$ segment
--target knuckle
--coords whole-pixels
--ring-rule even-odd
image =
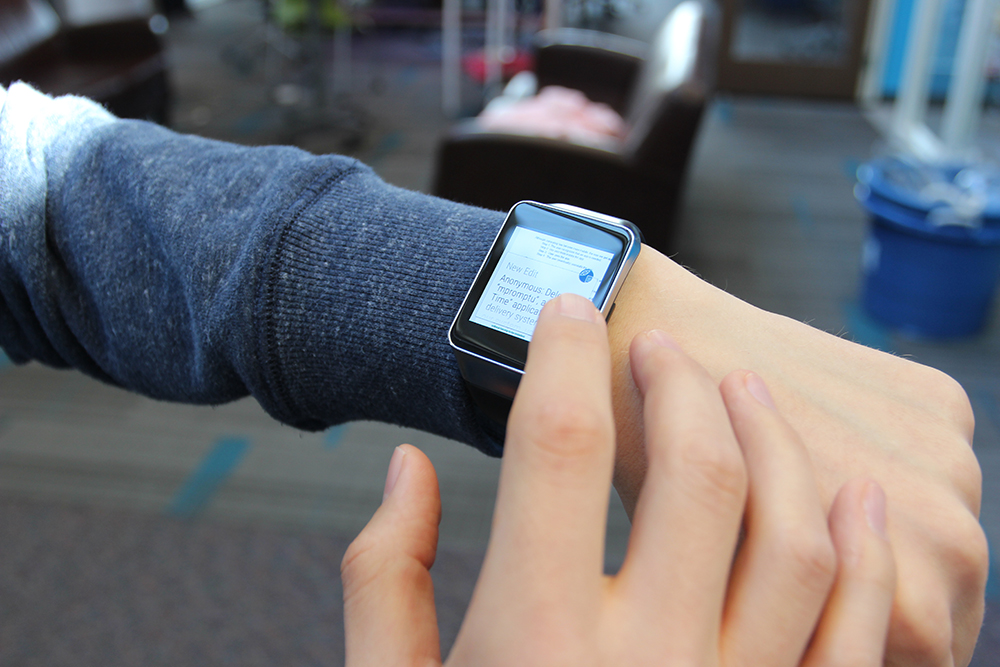
[[[926,376],[922,383],[927,395],[937,407],[942,418],[959,429],[960,433],[966,442],[971,439],[975,424],[975,416],[968,395],[960,383],[942,371],[928,367],[921,367]]]
[[[342,581],[346,591],[348,587],[354,588],[373,577],[372,571],[378,569],[373,566],[373,561],[377,560],[376,549],[377,545],[375,541],[368,536],[366,531],[362,531],[351,543],[346,550],[342,559],[340,568]]]
[[[533,434],[532,438],[540,449],[559,458],[578,458],[590,456],[606,447],[614,438],[613,428],[610,418],[600,411],[576,401],[562,399],[548,401],[534,409],[529,428]]]
[[[891,555],[886,555],[879,557],[862,557],[858,563],[843,563],[851,578],[869,590],[878,592],[886,596],[890,599],[894,596],[897,586],[897,570]]]
[[[973,509],[977,515],[981,500],[982,492],[982,471],[977,458],[971,447],[964,440],[955,443],[949,463],[946,468],[947,479],[952,483],[969,508]]]
[[[424,587],[429,580],[429,568],[431,564],[423,562],[420,558],[394,549],[390,546],[363,531],[360,535],[349,545],[341,561],[341,576],[345,606],[364,599],[380,588],[384,589],[388,582],[405,590],[414,590]]]
[[[887,641],[887,665],[939,665],[952,664],[952,649],[953,629],[949,610],[946,604],[940,602],[921,605],[919,609],[910,608],[894,615],[890,628]]]
[[[985,580],[989,567],[989,551],[986,536],[982,527],[973,517],[966,512],[964,520],[951,521],[944,543],[950,546],[949,560],[950,570],[958,579],[964,590],[977,590],[985,586]]]
[[[948,375],[939,372],[939,380],[941,384],[941,405],[947,417],[961,428],[963,433],[971,436],[975,425],[975,417],[969,397],[961,384]]]
[[[679,454],[683,471],[683,478],[693,494],[712,505],[720,506],[742,506],[745,500],[748,486],[748,474],[742,455],[736,447],[725,447],[714,441],[718,437],[711,434],[700,436],[695,434],[680,447]]]
[[[887,664],[898,665],[920,664],[947,665],[963,662],[963,654],[971,653],[982,618],[982,602],[989,565],[989,557],[985,534],[979,524],[967,510],[951,511],[945,510],[928,528],[932,529],[941,571],[947,573],[944,579],[919,579],[915,582],[907,582],[907,576],[901,577],[888,640],[888,655],[893,657]],[[912,566],[906,571],[915,572]]]
[[[936,516],[951,516],[955,510],[978,517],[982,494],[983,475],[979,462],[968,440],[956,436],[950,428],[941,429],[932,427],[921,431],[913,431],[915,439],[923,438],[923,443],[919,447],[925,447],[923,463],[927,472],[925,496],[919,501],[931,511],[923,520],[932,520]],[[938,505],[943,501],[949,502],[947,506]]]
[[[969,509],[956,497],[938,497],[932,499],[933,506],[926,505],[916,510],[924,510],[918,518],[914,516],[909,519],[919,525],[921,531],[932,537],[929,547],[940,562],[949,579],[968,591],[973,584],[985,585],[985,579],[989,566],[989,550],[984,530]]]
[[[837,558],[833,543],[825,527],[802,526],[781,532],[784,538],[776,545],[777,559],[797,584],[811,591],[827,591],[833,583],[837,569]]]

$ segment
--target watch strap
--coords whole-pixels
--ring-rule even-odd
[[[467,382],[466,387],[478,408],[492,421],[501,426],[505,426],[512,403],[511,399],[492,392]]]

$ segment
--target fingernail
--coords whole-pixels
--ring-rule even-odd
[[[401,446],[397,446],[391,458],[386,479],[383,497],[383,503],[392,492],[395,486],[401,471],[403,461],[406,455],[405,451]]]
[[[591,301],[582,296],[571,293],[563,293],[558,298],[558,311],[561,315],[572,318],[596,323],[597,319],[598,311]]]
[[[880,485],[874,482],[870,482],[867,486],[863,500],[863,504],[866,517],[869,527],[884,539],[888,539],[886,524],[886,498],[883,490]]]
[[[677,342],[667,333],[658,329],[654,329],[646,332],[646,338],[656,345],[677,350],[681,349]]]
[[[775,409],[775,404],[769,390],[761,377],[749,371],[745,376],[744,382],[746,387],[750,394],[762,404],[771,409]]]

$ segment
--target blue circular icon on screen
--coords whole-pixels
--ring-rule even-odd
[[[584,283],[588,283],[593,279],[594,275],[593,270],[584,268],[579,275],[579,279]]]

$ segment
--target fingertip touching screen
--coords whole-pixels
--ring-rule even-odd
[[[549,300],[564,292],[572,292],[593,300],[614,257],[614,253],[527,227],[515,227],[470,317],[471,322],[529,341],[542,306]]]
[[[522,202],[511,210],[456,319],[452,333],[453,342],[522,369],[527,350],[539,313],[546,302],[565,292],[572,292],[588,298],[600,309],[604,309],[619,269],[634,241],[625,228],[574,215],[529,202]]]

